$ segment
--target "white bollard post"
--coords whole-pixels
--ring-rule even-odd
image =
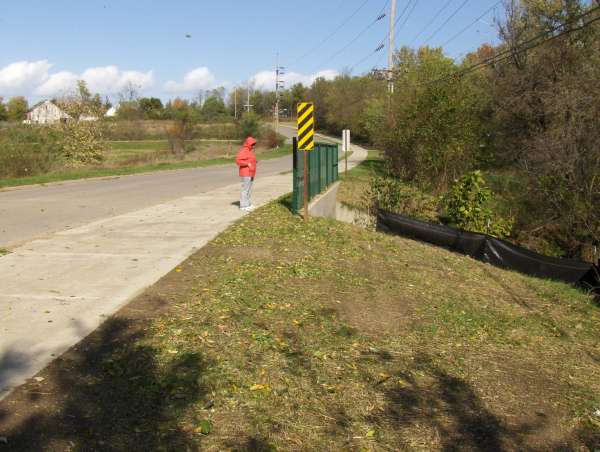
[[[350,130],[346,128],[343,132],[343,136],[345,163],[345,173],[347,173],[348,167],[348,154],[350,150]]]

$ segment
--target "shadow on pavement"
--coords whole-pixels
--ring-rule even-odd
[[[200,382],[208,364],[200,353],[177,354],[166,358],[157,355],[157,350],[145,340],[148,318],[134,319],[119,315],[109,320],[98,330],[54,362],[42,373],[44,382],[32,382],[18,389],[0,404],[0,435],[8,440],[7,449],[12,451],[97,450],[185,450],[194,442],[189,433],[181,430],[176,421],[177,414],[191,404],[203,400],[207,391]],[[149,306],[145,306],[146,312],[157,313]],[[0,450],[5,450],[2,443]]]
[[[9,347],[0,358],[0,397],[14,384],[13,379],[23,374],[23,372],[31,367],[31,361],[35,359],[38,355],[38,353],[26,353],[13,347]]]

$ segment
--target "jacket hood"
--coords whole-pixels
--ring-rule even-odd
[[[245,139],[243,146],[248,148],[249,149],[253,148],[251,147],[257,144],[257,140],[250,136]]]

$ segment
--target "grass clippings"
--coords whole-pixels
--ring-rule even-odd
[[[245,217],[110,319],[101,328],[41,373],[42,382],[33,380],[0,403],[0,436],[7,437],[9,450],[588,450],[600,447],[600,422],[593,414],[600,406],[600,312],[589,296],[569,286],[507,272],[425,244],[319,219],[303,222],[280,203],[273,203]]]

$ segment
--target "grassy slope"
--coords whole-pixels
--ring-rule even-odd
[[[244,218],[154,286],[46,373],[44,383],[32,383],[0,405],[0,411],[32,410],[31,393],[51,394],[39,399],[29,416],[0,416],[0,429],[18,450],[33,446],[46,450],[63,450],[69,442],[91,448],[109,445],[116,450],[184,449],[199,446],[204,450],[454,450],[545,449],[599,447],[600,423],[589,414],[600,407],[600,313],[589,297],[568,286],[503,271],[434,247],[325,220],[300,221],[281,204],[273,203]],[[135,331],[131,329],[131,317],[142,316]]]
[[[209,166],[234,163],[234,158],[214,158],[209,160],[185,161],[143,164],[135,166],[130,166],[110,168],[87,168],[59,171],[43,175],[17,178],[8,178],[0,179],[0,188],[5,187],[39,184],[96,177],[114,176],[134,174],[157,171],[204,167]],[[275,150],[264,152],[259,155],[259,159],[266,160],[282,157],[291,153],[291,146],[285,146]],[[147,149],[138,148],[134,150],[138,153]]]

